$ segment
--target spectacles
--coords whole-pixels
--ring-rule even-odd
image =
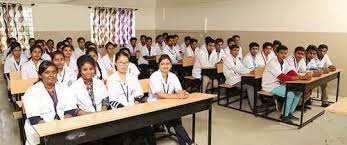
[[[121,66],[128,66],[129,64],[129,62],[117,62],[117,64],[119,64]]]

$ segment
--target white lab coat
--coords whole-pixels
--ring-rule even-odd
[[[108,54],[106,54],[106,55],[101,58],[103,59],[101,59],[103,63],[106,70],[110,70],[115,71],[115,55],[111,61]]]
[[[159,45],[159,43],[156,43],[154,46],[155,50],[157,51],[157,55],[162,55],[163,53],[164,45],[162,44],[163,45]]]
[[[264,67],[265,65],[264,61],[262,61],[262,59],[261,54],[258,53],[257,55],[253,57],[251,53],[250,52],[243,58],[243,62],[242,60],[244,66],[249,69],[252,70],[254,70],[259,67]]]
[[[30,59],[30,60],[26,62],[23,65],[22,63],[21,72],[21,78],[24,79],[28,79],[39,78],[38,73],[39,65],[41,64],[42,60],[39,60],[36,66],[35,66],[34,62]]]
[[[170,48],[171,47],[167,45],[164,47],[163,54],[167,54],[170,58],[173,65],[174,64],[178,63],[178,61],[182,59],[182,57],[180,51],[178,47],[174,47]]]
[[[75,59],[76,59],[85,54],[86,54],[86,49],[82,50],[79,48],[75,48],[74,50],[74,54],[73,52]]]
[[[134,48],[130,43],[126,45],[126,48],[128,48],[132,56],[134,55],[132,54],[136,54],[136,51],[140,49],[136,46]]]
[[[42,53],[41,59],[44,60],[51,61],[52,60],[50,55],[46,53]]]
[[[78,108],[84,111],[89,112],[97,112],[101,111],[102,107],[102,100],[107,98],[109,95],[105,85],[104,86],[104,82],[98,79],[94,78],[93,79],[93,88],[94,98],[96,110],[94,108],[90,97],[83,79],[84,78],[80,77],[71,85],[71,89],[73,90],[73,97],[77,99],[76,100]]]
[[[204,49],[202,48],[197,50],[195,61],[193,66],[192,75],[195,79],[196,78],[200,79],[201,78],[201,74],[202,68],[215,67],[215,65],[218,61],[218,59],[219,59],[217,55],[216,50],[213,50],[209,56],[207,49]]]
[[[68,65],[65,61],[65,66],[63,67],[69,67],[69,69],[70,69],[77,73],[78,72],[77,61],[75,58],[74,60],[72,56],[70,59],[70,61]]]
[[[143,96],[143,92],[139,81],[137,77],[137,76],[130,74],[126,74],[125,82],[121,80],[121,79],[118,72],[115,72],[108,78],[107,83],[107,87],[109,92],[110,98],[110,103],[112,108],[118,108],[114,105],[117,104],[116,102],[120,103],[125,106],[131,106],[135,104],[135,98]]]
[[[261,61],[261,63],[266,65],[273,59],[277,57],[275,54],[276,53],[271,52],[268,56],[265,56],[264,52],[263,54],[263,51],[260,52],[260,57],[262,58]]]
[[[76,81],[77,77],[76,72],[75,72],[68,67],[64,66],[62,72],[58,73],[57,76],[57,83],[60,84],[64,84],[68,86],[71,86],[74,81]]]
[[[19,71],[21,70],[21,66],[27,61],[27,58],[22,56],[21,55],[19,63],[18,65],[14,58],[12,54],[11,56],[7,57],[4,63],[4,71],[5,75],[7,73],[16,72],[14,71]]]
[[[148,61],[143,57],[146,56],[154,56],[158,55],[157,52],[153,46],[151,46],[151,48],[150,52],[146,46],[145,47],[141,47],[140,50],[140,57],[138,58],[138,62],[139,66],[141,64],[147,64],[148,66]]]
[[[156,93],[160,92],[168,94],[173,94],[181,90],[182,90],[182,88],[180,82],[178,78],[174,73],[170,72],[169,72],[168,76],[167,81],[165,81],[160,70],[157,70],[150,76],[149,81],[150,85],[149,98],[146,100],[149,102],[154,102],[158,100],[159,99]]]
[[[42,118],[44,122],[49,122],[54,120],[55,116],[54,106],[53,101],[51,97],[41,81],[40,81],[28,89],[22,98],[27,118],[38,116]],[[57,96],[58,100],[57,109],[57,113],[60,119],[64,119],[64,112],[71,110],[76,109],[76,102],[74,98],[69,94],[72,92],[66,85],[56,84],[55,89]],[[39,136],[30,123],[29,119],[27,119],[24,126],[27,139],[26,145],[35,145],[40,143]]]
[[[318,70],[319,69],[318,65],[319,61],[318,58],[316,58],[309,60],[306,58],[305,59],[306,65],[306,69],[309,70]]]
[[[137,76],[141,73],[140,72],[134,63],[129,62],[128,69],[127,68],[127,73],[130,74]]]
[[[306,73],[307,67],[306,69],[306,64],[304,59],[301,59],[298,63],[294,56],[288,56],[286,60],[291,67],[295,69],[293,70],[297,73],[303,74]]]
[[[333,64],[328,55],[327,54],[325,55],[324,56],[321,60],[319,58],[318,61],[318,67],[321,68],[327,68],[332,65],[333,65]]]
[[[96,73],[95,77],[99,79],[100,80],[102,74],[102,80],[107,80],[108,76],[109,76],[108,74],[108,70],[106,68],[104,63],[102,62],[100,61],[102,60],[98,60],[97,64],[100,66],[98,68],[97,65],[95,69]],[[115,70],[116,69],[111,70],[114,72]]]
[[[225,60],[224,58],[223,65],[223,73],[226,79],[226,84],[233,85],[241,81],[241,74],[246,74],[250,73],[251,70],[243,66],[242,62],[238,56],[235,57],[230,54],[229,55]]]
[[[190,46],[186,47],[186,50],[184,52],[184,57],[195,57],[196,59],[196,54],[199,49],[198,47],[194,49],[196,50],[193,51],[191,47],[192,46]]]

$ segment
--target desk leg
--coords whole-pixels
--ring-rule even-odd
[[[44,137],[40,137],[40,145],[46,145],[45,138]]]
[[[302,102],[301,107],[302,105],[301,110],[300,124],[299,129],[302,128],[303,118],[304,114],[303,116],[304,112],[305,105],[304,101],[305,102],[304,100],[306,99],[302,98]],[[305,95],[303,92],[303,97]]]
[[[195,114],[196,113],[192,114],[192,141],[195,142],[195,122],[196,124],[195,120],[195,116],[196,118]]]
[[[243,97],[243,81],[241,77],[241,89],[240,100],[240,104],[239,109],[241,110],[242,109]]]
[[[338,101],[339,93],[340,79],[340,72],[338,73],[337,82],[337,88],[336,92],[337,90],[336,95],[336,103]]]
[[[203,75],[201,75],[201,79],[200,92],[202,93],[206,93],[204,92],[203,91],[203,83],[204,79],[203,81]]]
[[[211,104],[209,109],[208,122],[208,145],[211,145],[211,141],[212,129],[212,104]]]
[[[287,105],[287,101],[288,89],[286,85],[285,93],[285,97],[283,103],[284,101],[284,103],[283,107],[285,107],[281,109],[283,110],[282,113],[283,117],[285,117],[285,114]],[[288,84],[287,83],[287,85],[288,85]],[[282,119],[282,121],[283,121],[283,120]]]
[[[256,118],[257,116],[257,102],[256,104],[258,96],[257,95],[256,91],[257,89],[256,84],[254,79],[253,91],[254,89],[253,95],[254,99],[253,100],[253,112],[255,116]]]

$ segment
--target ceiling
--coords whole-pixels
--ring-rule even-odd
[[[151,6],[155,6],[156,2],[156,0],[0,0],[2,2],[8,2],[12,3],[16,2],[24,4],[31,4],[33,3],[38,5],[41,4],[62,4],[81,5],[87,5],[94,6],[92,5],[105,6],[111,6],[118,5],[130,7],[140,7]]]

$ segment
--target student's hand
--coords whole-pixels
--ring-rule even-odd
[[[251,73],[249,74],[254,75],[255,74],[255,70],[249,72]]]
[[[304,80],[310,80],[312,78],[312,74],[311,73],[307,73],[301,78]]]
[[[179,95],[178,93],[179,99],[185,99],[189,96],[184,92],[180,92]]]
[[[323,70],[323,74],[328,74],[330,71],[330,69],[328,68],[324,68]]]
[[[336,69],[337,68],[333,65],[332,65],[328,67],[330,71],[335,71]]]

